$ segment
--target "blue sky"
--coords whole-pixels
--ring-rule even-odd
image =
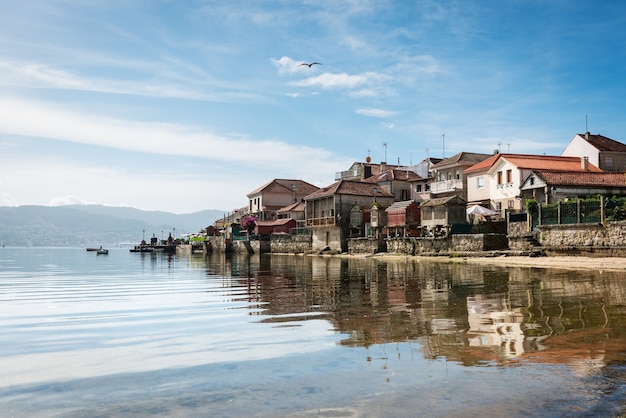
[[[322,187],[333,183],[335,174],[370,155],[374,162],[413,164],[428,156],[449,156],[461,151],[560,154],[574,135],[588,130],[626,143],[626,3],[606,0],[402,1],[333,0],[295,1],[24,0],[2,4],[0,23],[0,205],[92,203],[185,213],[206,209],[230,210],[247,205],[246,194],[274,178],[299,178]],[[313,61],[323,63],[309,68],[298,64]]]

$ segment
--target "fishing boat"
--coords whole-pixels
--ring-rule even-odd
[[[97,255],[108,255],[109,251],[110,250],[106,249],[101,248],[97,250]]]

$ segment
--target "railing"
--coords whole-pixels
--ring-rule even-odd
[[[463,183],[462,179],[450,179],[452,180],[447,180],[436,182],[430,183],[430,193],[440,193],[458,190],[463,189]]]
[[[320,218],[310,218],[306,220],[307,222],[307,227],[318,226],[336,225],[335,224],[335,218],[333,217],[324,217]]]
[[[591,199],[582,199],[572,202],[559,202],[552,204],[538,206],[538,213],[534,214],[533,219],[533,225],[579,224],[584,223],[603,223],[606,221],[626,220],[626,197],[616,197],[610,198],[600,197]]]

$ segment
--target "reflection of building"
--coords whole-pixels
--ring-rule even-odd
[[[475,295],[467,298],[467,306],[469,327],[468,334],[468,338],[470,346],[500,346],[502,349],[502,355],[506,357],[514,357],[520,355],[524,352],[524,334],[522,330],[522,324],[524,320],[524,316],[520,308],[512,309],[506,306],[506,301],[494,298],[488,298],[482,295]]]

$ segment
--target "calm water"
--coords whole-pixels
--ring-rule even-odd
[[[626,276],[622,273],[488,267],[451,263],[285,256],[212,258],[141,254],[118,248],[105,257],[82,249],[0,249],[0,417],[216,416],[381,417],[623,416],[626,409]]]

